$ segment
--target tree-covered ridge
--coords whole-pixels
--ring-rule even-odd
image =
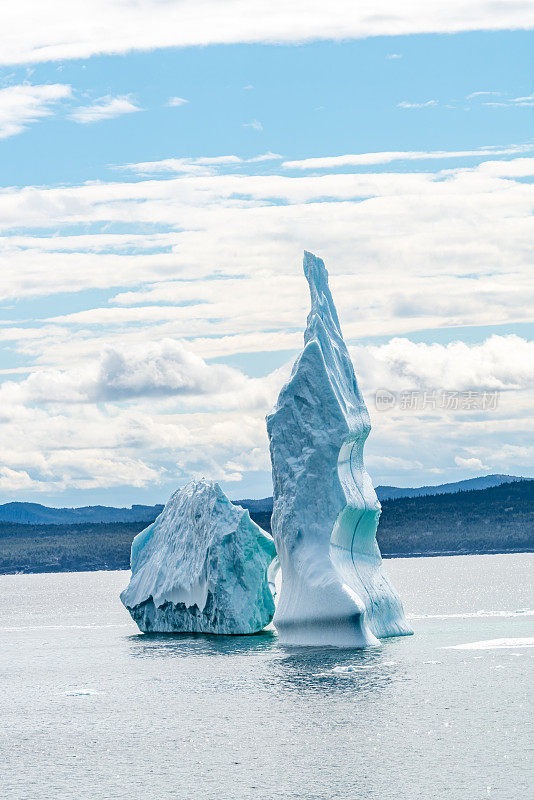
[[[534,480],[525,480],[486,489],[429,496],[384,500],[377,538],[382,552],[385,556],[534,551]],[[113,522],[60,525],[48,524],[36,525],[0,522],[0,573],[128,569],[132,538],[146,526],[147,522]],[[266,530],[270,530],[270,512],[251,512],[252,518]]]
[[[444,552],[497,552],[534,550],[534,480],[524,480],[486,489],[418,497],[408,497],[383,501],[381,518],[377,538],[382,551],[386,555]]]

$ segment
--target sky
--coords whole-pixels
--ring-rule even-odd
[[[300,349],[310,301],[301,265],[304,248],[322,257],[373,426],[366,448],[366,464],[375,485],[437,484],[493,473],[534,475],[533,207],[534,139],[533,5],[519,2],[407,2],[402,11],[390,0],[355,6],[345,0],[254,3],[175,0],[96,0],[91,4],[53,0],[45,6],[25,0],[0,11],[0,25],[9,32],[0,60],[0,502],[27,500],[55,505],[156,503],[194,476],[218,480],[231,498],[262,497],[272,492],[265,421]]]

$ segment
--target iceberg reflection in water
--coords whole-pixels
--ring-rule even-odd
[[[134,659],[170,659],[174,661],[191,658],[199,659],[199,663],[215,658],[240,659],[247,665],[262,663],[262,684],[276,690],[312,693],[371,693],[378,691],[405,677],[405,668],[382,649],[338,649],[319,647],[293,647],[281,644],[275,631],[270,630],[254,635],[235,636],[194,634],[139,634],[128,637],[129,652]],[[230,685],[244,690],[244,684],[256,685],[259,677],[245,669],[246,681],[243,673],[230,677]],[[200,678],[204,671],[200,667]]]

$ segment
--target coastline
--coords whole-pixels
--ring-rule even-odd
[[[382,554],[384,560],[419,558],[452,557],[456,556],[483,555],[523,554],[534,553],[534,548],[500,548],[498,549],[475,549],[452,551],[437,551]],[[125,571],[130,571],[129,565],[99,565],[95,566],[87,564],[75,569],[47,564],[45,568],[1,570],[0,575],[19,575],[42,574],[71,573]]]

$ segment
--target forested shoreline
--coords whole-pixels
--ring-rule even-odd
[[[384,557],[400,557],[487,553],[526,552],[534,551],[534,480],[525,480],[486,489],[428,496],[407,497],[383,501],[377,539]],[[43,524],[0,523],[0,574],[128,569],[132,538],[147,525],[146,521],[135,522],[87,523],[63,525]],[[265,511],[251,512],[252,518],[266,530],[270,531],[270,513]]]

